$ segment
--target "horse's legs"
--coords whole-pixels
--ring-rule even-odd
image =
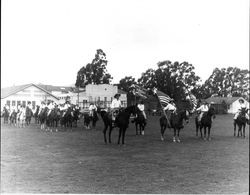
[[[174,133],[173,142],[176,142],[176,128],[174,128]]]
[[[211,140],[210,136],[210,132],[211,128],[209,125],[208,130],[208,135],[207,140],[210,141]]]
[[[236,136],[236,122],[234,120],[234,125],[233,123],[234,129],[234,136]]]
[[[180,129],[177,129],[177,142],[180,142],[179,133],[180,133]]]
[[[104,137],[105,144],[106,142],[107,144],[106,133],[108,126],[106,124],[103,131]]]
[[[112,124],[110,124],[109,131],[109,143],[111,143],[111,138],[112,128],[113,130]]]
[[[161,140],[164,141],[164,134],[166,127],[167,126],[162,125],[161,128]]]
[[[125,142],[125,138],[126,128],[123,128],[122,131],[122,143],[124,146]]]
[[[245,138],[245,123],[242,128],[243,134],[243,138]]]
[[[241,125],[238,125],[238,130],[237,137],[239,137],[239,133],[241,132],[241,127],[242,129]]]
[[[203,138],[202,127],[203,126],[200,126],[200,130],[201,140]]]
[[[119,128],[119,133],[118,140],[118,144],[120,144],[120,141],[122,130],[123,129]]]
[[[202,139],[206,140],[206,128],[208,127],[204,127],[204,138]]]

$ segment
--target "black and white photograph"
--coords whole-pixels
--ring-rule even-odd
[[[176,194],[249,194],[249,144],[250,106],[249,31],[249,0],[244,0],[6,0],[1,0],[1,171],[0,194]]]

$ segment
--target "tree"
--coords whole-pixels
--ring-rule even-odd
[[[84,66],[78,71],[75,86],[78,87],[85,87],[85,85],[90,84],[108,84],[110,83],[112,79],[111,75],[107,72],[106,66],[107,66],[106,54],[100,49],[98,49],[95,55],[95,57],[92,61],[92,63],[89,63],[85,66]]]
[[[158,69],[154,70],[153,69],[149,69],[144,73],[142,74],[141,78],[138,79],[138,83],[144,87],[147,88],[151,88],[155,87],[159,90],[167,94],[176,100],[180,100],[185,98],[186,96],[186,90],[191,91],[196,87],[198,82],[200,79],[199,77],[195,75],[194,69],[193,65],[186,62],[181,63],[177,62],[172,63],[171,61],[163,61],[156,64],[158,65]]]
[[[203,91],[205,97],[209,97],[216,94],[217,95],[223,97],[234,96],[232,97],[242,96],[245,98],[249,99],[249,70],[242,70],[236,67],[229,67],[227,68],[221,68],[223,69],[216,68],[214,69],[212,74],[211,75],[205,82],[202,87]]]
[[[120,80],[118,86],[118,88],[126,92],[129,92],[130,91],[130,87],[134,84],[136,84],[135,78],[134,78],[131,76],[126,76],[126,77]]]

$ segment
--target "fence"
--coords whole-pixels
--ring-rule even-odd
[[[109,108],[111,104],[111,101],[90,101],[88,102],[81,102],[79,106],[83,108],[84,109],[89,108],[90,104],[92,103],[99,107],[105,108]],[[127,107],[127,102],[125,101],[121,101],[122,108],[123,107]]]

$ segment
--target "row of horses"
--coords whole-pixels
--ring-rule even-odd
[[[48,108],[41,109],[43,110],[37,109],[33,115],[35,119],[36,123],[41,125],[41,129],[47,129],[52,131],[53,128],[56,128],[56,132],[59,123],[62,127],[68,128],[72,128],[73,126],[77,126],[77,122],[82,115],[84,119],[84,127],[89,128],[92,121],[92,127],[95,127],[96,123],[99,120],[98,115],[99,113],[103,121],[104,127],[103,132],[104,138],[104,142],[107,143],[107,139],[106,134],[109,129],[108,138],[108,142],[111,143],[111,134],[114,127],[111,115],[107,110],[99,108],[90,117],[89,113],[82,113],[77,109],[69,108],[64,111],[60,111],[57,107],[49,112]],[[132,120],[135,124],[136,130],[136,135],[143,135],[146,125],[146,121],[143,116],[141,112],[136,105],[132,105],[122,109],[117,115],[115,123],[117,128],[119,128],[118,144],[122,143],[123,145],[125,142],[125,135],[132,115],[137,116]],[[190,114],[188,110],[180,109],[175,113],[171,115],[170,121],[164,116],[160,117],[159,121],[161,129],[161,140],[164,140],[164,133],[167,127],[173,129],[174,134],[173,138],[173,142],[180,142],[180,130],[184,128],[184,122],[188,123]],[[210,132],[212,125],[213,120],[215,117],[215,109],[212,107],[210,107],[209,111],[203,115],[203,116],[200,122],[196,116],[195,122],[196,126],[196,133],[197,137],[200,130],[200,135],[202,139],[211,140]],[[245,127],[247,122],[245,115],[248,110],[242,111],[238,118],[234,122],[234,136],[236,136],[236,126],[238,126],[238,136],[242,136],[245,137]],[[26,122],[27,126],[30,122],[30,114],[26,113],[26,120],[28,115],[29,116]]]

